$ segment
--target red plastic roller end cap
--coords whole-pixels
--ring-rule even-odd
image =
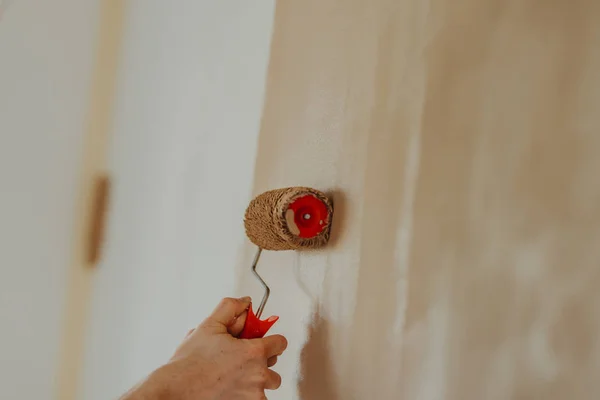
[[[329,213],[326,204],[317,198],[311,195],[307,195],[299,198],[289,205],[289,209],[294,212],[294,223],[298,231],[298,236],[302,238],[312,238],[317,236],[322,232],[326,222],[329,217]]]

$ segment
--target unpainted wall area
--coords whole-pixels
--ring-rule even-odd
[[[600,190],[595,173],[600,169],[600,115],[595,111],[600,101],[600,3],[582,0],[567,2],[464,0],[342,2],[338,0],[310,0],[302,2],[280,1],[277,7],[266,101],[255,172],[254,193],[276,187],[306,185],[332,192],[336,208],[331,247],[311,253],[265,253],[259,266],[273,293],[265,312],[282,316],[274,330],[289,337],[290,347],[277,366],[285,381],[271,399],[558,399],[587,399],[600,388],[595,378],[600,372],[600,279],[598,241],[600,237]],[[248,245],[239,264],[239,291],[260,297],[260,289],[247,270],[252,251]]]
[[[95,400],[117,398],[153,370],[167,361],[186,333],[209,314],[223,296],[232,296],[234,289],[237,250],[245,241],[242,218],[249,200],[264,91],[274,8],[273,0],[257,4],[243,0],[174,2],[154,0],[127,1],[114,107],[114,125],[108,163],[113,185],[103,257],[95,272],[86,336],[82,376],[75,399]]]

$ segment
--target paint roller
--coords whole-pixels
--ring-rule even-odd
[[[251,267],[252,273],[264,288],[264,294],[255,315],[250,304],[244,328],[239,337],[243,339],[262,338],[272,326],[280,318],[275,316],[262,320],[260,318],[270,294],[270,288],[256,270],[257,265],[263,250],[279,251],[284,250],[302,250],[319,248],[327,243],[329,239],[333,210],[332,202],[323,192],[307,187],[290,187],[268,191],[259,195],[250,202],[245,214],[244,224],[247,236],[258,248]]]

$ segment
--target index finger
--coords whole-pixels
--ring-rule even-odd
[[[280,335],[271,335],[273,336],[268,336],[264,338],[260,339],[263,343],[265,350],[265,354],[268,359],[274,356],[278,356],[282,354],[286,349],[288,344],[287,340],[284,336]]]
[[[221,333],[227,332],[235,325],[238,320],[238,317],[245,313],[250,304],[251,300],[248,296],[240,299],[226,298],[222,300],[213,312],[201,325],[205,327],[212,327],[217,329]]]

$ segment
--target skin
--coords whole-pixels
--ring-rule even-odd
[[[156,370],[143,381],[123,396],[122,400],[266,400],[265,390],[276,390],[281,384],[281,376],[270,369],[287,347],[287,341],[282,335],[274,335],[259,339],[246,340],[237,338],[243,329],[247,313],[251,300],[247,297],[239,299],[227,298],[222,300],[212,314],[196,328],[190,331],[168,363]]]

